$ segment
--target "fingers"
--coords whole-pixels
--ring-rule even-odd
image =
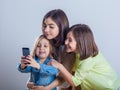
[[[27,86],[29,89],[29,90],[33,90],[34,84],[33,82],[29,82],[28,81]]]
[[[51,59],[51,61],[57,61],[55,59]]]
[[[27,66],[25,65],[29,63],[25,60],[21,60],[21,64]]]
[[[26,59],[25,61],[29,64],[31,63],[31,60]]]
[[[25,58],[28,59],[32,60],[34,58],[30,55],[29,55]]]
[[[33,86],[32,89],[36,89],[37,87],[38,86]]]
[[[27,57],[22,56],[21,59],[21,63],[26,64],[26,63],[30,63],[31,60]]]
[[[21,59],[25,59],[25,56],[21,56]]]

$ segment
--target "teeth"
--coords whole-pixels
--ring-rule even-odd
[[[39,52],[42,53],[46,53],[44,52]]]

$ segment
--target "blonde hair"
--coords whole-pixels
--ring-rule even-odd
[[[35,52],[36,54],[36,49],[38,44],[40,40],[45,39],[49,41],[49,49],[50,47],[49,57],[53,58],[52,57],[52,48],[53,50],[51,42],[43,35],[40,35],[35,41],[32,52],[31,51],[31,56],[34,58],[36,56]]]

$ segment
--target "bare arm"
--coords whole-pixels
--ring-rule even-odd
[[[59,69],[61,74],[62,74],[62,76],[71,86],[75,86],[72,80],[72,74],[60,63],[54,60],[52,60],[51,63],[52,66],[54,66]]]
[[[75,86],[72,80],[72,74],[68,72],[66,68],[61,64],[60,64],[58,68],[63,76],[63,77],[71,86]]]

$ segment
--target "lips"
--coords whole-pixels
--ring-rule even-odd
[[[48,38],[52,36],[50,34],[46,34],[44,35]]]
[[[69,49],[71,47],[68,45],[66,45],[66,48]]]
[[[39,54],[45,54],[45,51],[40,51]]]
[[[46,33],[45,36],[50,36],[50,34]]]

